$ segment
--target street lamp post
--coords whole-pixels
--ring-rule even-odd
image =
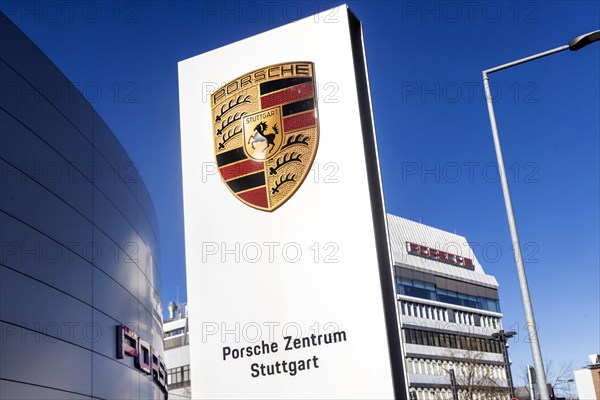
[[[457,384],[456,379],[455,372],[453,368],[452,367],[449,371],[450,380],[451,382],[451,386],[452,396],[453,400],[459,400]]]
[[[512,399],[516,397],[515,395],[513,382],[509,356],[508,355],[508,345],[507,343],[508,339],[516,335],[516,332],[512,331],[506,332],[503,329],[498,332],[492,334],[492,337],[500,341],[506,370],[510,397]]]
[[[600,29],[574,38],[566,45],[485,70],[482,73],[490,121],[493,137],[506,210],[515,256],[515,260],[528,329],[533,359],[538,381],[542,400],[551,400],[546,384],[546,380],[533,311],[529,291],[514,214],[499,138],[490,88],[488,75],[495,72],[566,50],[576,51],[591,43],[600,40]]]

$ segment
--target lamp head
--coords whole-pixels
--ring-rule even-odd
[[[600,30],[596,30],[579,36],[569,41],[568,45],[570,51],[576,51],[584,47],[593,42],[600,40]]]

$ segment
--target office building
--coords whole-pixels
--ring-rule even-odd
[[[600,354],[593,354],[589,356],[590,365],[574,371],[574,377],[579,398],[589,400],[600,400]]]
[[[188,320],[187,305],[181,306],[173,301],[168,304],[169,318],[163,325],[164,335],[165,362],[168,366],[167,375],[168,392],[170,400],[185,399],[191,399],[190,357],[189,342]]]
[[[132,161],[105,123],[69,80],[4,14],[0,13],[0,335],[0,399],[83,399],[165,399],[166,367],[163,360],[162,323],[158,237],[158,226],[152,201]]]
[[[467,241],[464,237],[396,216],[388,214],[388,224],[396,283],[399,318],[404,345],[405,365],[411,398],[419,400],[453,399],[453,386],[461,399],[472,391],[474,399],[508,399],[508,384],[501,342],[491,336],[502,328],[501,315],[498,298],[498,283],[494,277],[485,273]],[[456,378],[454,386],[450,377],[452,369]]]

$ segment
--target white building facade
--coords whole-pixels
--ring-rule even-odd
[[[491,336],[502,328],[498,296],[498,283],[494,277],[486,274],[464,237],[388,214],[388,224],[396,283],[396,290],[406,372],[411,398],[419,400],[453,399],[453,386],[460,399],[508,399],[508,383],[501,342]],[[455,385],[451,384],[450,370],[455,374]]]
[[[589,400],[600,400],[600,354],[591,354],[589,357],[590,364],[583,368],[574,371],[574,378],[576,385],[579,398]]]
[[[191,399],[190,357],[188,322],[187,307],[181,312],[178,306],[170,302],[169,307],[170,316],[169,320],[165,321],[163,326],[164,334],[164,348],[165,362],[167,366],[167,383],[169,399],[173,400],[182,399]]]

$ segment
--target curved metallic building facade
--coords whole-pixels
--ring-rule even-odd
[[[0,13],[0,385],[0,398],[80,398],[163,399],[162,369],[154,368],[163,355],[157,220],[150,197],[133,163],[107,126],[80,93],[46,56],[5,16]],[[136,361],[132,346],[143,343],[147,358]],[[125,340],[117,336],[124,331],[128,334]]]

